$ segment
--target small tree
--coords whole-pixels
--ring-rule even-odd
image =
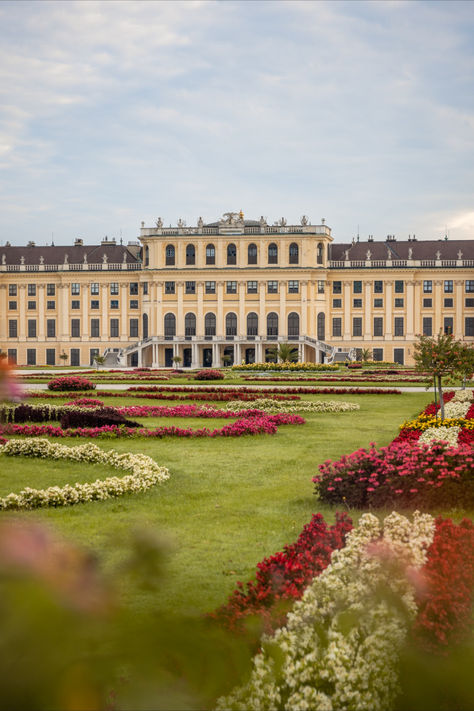
[[[371,360],[372,354],[371,350],[367,348],[362,348],[360,354],[360,361],[363,362],[367,362]]]
[[[101,355],[96,355],[94,358],[94,362],[99,366],[103,365],[105,362],[105,356]]]
[[[229,354],[225,354],[222,356],[222,360],[224,364],[224,366],[228,366],[231,360],[231,356]]]
[[[177,369],[182,360],[181,356],[177,355],[175,355],[174,357],[173,355],[172,361]]]
[[[298,351],[296,347],[288,343],[281,343],[277,346],[269,350],[271,356],[274,357],[279,361],[285,363],[296,362],[297,356]]]
[[[459,369],[459,373],[463,380],[463,390],[466,386],[466,382],[472,378],[474,371],[474,347],[470,344],[461,344],[461,355],[462,361]]]
[[[59,355],[60,360],[65,364],[68,358],[68,354],[67,353],[63,351],[64,352]]]
[[[425,372],[429,374],[430,378],[429,382],[433,382],[435,390],[435,398],[437,389],[439,398],[441,419],[445,418],[444,404],[442,388],[442,377],[454,377],[455,374],[461,374],[463,365],[465,359],[464,352],[464,345],[454,340],[453,334],[445,334],[439,333],[436,337],[420,336],[418,341],[415,345],[414,350],[415,369],[419,372]]]

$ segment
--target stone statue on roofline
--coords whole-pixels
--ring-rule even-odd
[[[156,224],[156,227],[160,229],[163,227],[163,221],[161,217],[158,217],[155,224]]]
[[[307,226],[308,224],[308,216],[304,215],[301,218],[301,225],[303,226]]]

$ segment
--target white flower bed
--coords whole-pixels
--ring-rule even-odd
[[[419,568],[426,562],[426,551],[434,537],[434,517],[415,512],[412,523],[395,512],[385,519],[383,528],[375,516],[367,513],[361,517],[358,527],[349,533],[345,547],[333,553],[331,564],[307,589],[288,617],[287,626],[277,630],[273,638],[262,638],[262,650],[254,659],[254,667],[248,684],[219,699],[217,707],[219,711],[252,709],[262,711],[278,709],[293,711],[383,711],[389,709],[398,689],[397,666],[400,651],[417,610],[408,571]]]
[[[465,390],[457,390],[453,398],[450,402],[454,401],[463,402],[468,402],[472,403],[473,399],[474,391],[472,390],[467,389]]]
[[[273,413],[312,412],[325,412],[336,413],[357,410],[361,408],[359,404],[340,401],[278,401],[262,398],[251,402],[233,401],[228,402],[225,409],[232,411],[236,411],[250,409],[256,409]]]
[[[421,444],[430,444],[441,441],[447,442],[451,446],[456,447],[458,443],[458,437],[461,427],[457,426],[448,427],[446,426],[440,426],[438,427],[431,427],[426,429],[421,435],[418,441]]]
[[[472,403],[469,401],[456,401],[452,400],[446,403],[444,408],[445,412],[445,418],[464,418],[466,414],[470,408]]]
[[[30,509],[48,506],[63,506],[121,496],[125,494],[142,492],[169,478],[168,468],[158,466],[154,460],[144,454],[119,453],[114,450],[105,451],[93,444],[70,447],[57,443],[51,443],[45,439],[30,438],[22,440],[9,440],[0,450],[0,456],[27,456],[58,460],[63,459],[80,462],[99,463],[130,472],[122,477],[110,477],[89,483],[50,487],[46,489],[36,489],[28,487],[17,494],[12,493],[0,499],[0,509]]]

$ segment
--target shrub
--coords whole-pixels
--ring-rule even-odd
[[[94,383],[81,377],[73,376],[53,378],[48,384],[48,389],[54,391],[79,391],[94,390],[96,387]]]
[[[87,410],[66,410],[61,413],[60,422],[62,429],[81,427],[100,427],[108,425],[123,425],[127,427],[140,427],[140,424],[131,420],[128,420],[114,408],[110,407],[102,407],[102,408]]]
[[[200,371],[194,376],[196,380],[221,380],[225,377],[223,373],[219,371],[212,369],[205,369]]]

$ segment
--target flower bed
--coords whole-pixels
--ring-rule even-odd
[[[249,371],[253,372],[257,371],[287,371],[291,372],[300,371],[336,371],[340,369],[338,365],[321,364],[319,363],[303,363],[299,362],[293,363],[288,362],[280,363],[265,363],[260,363],[236,365],[232,365],[232,370],[237,372],[242,371]]]
[[[199,394],[207,393],[212,394],[233,394],[235,399],[243,399],[243,395],[255,395],[260,398],[263,395],[269,395],[276,394],[280,397],[287,395],[333,393],[386,394],[399,394],[402,392],[396,389],[358,388],[351,389],[347,388],[340,389],[328,388],[319,388],[296,386],[288,386],[268,388],[249,388],[245,386],[238,388],[234,388],[226,386],[203,386],[195,390],[188,387],[178,386],[168,386],[164,387],[152,386],[132,386],[125,392],[132,393],[148,392],[161,393],[183,392]]]
[[[14,510],[64,506],[121,496],[130,493],[142,492],[169,478],[169,472],[166,468],[158,466],[150,457],[142,454],[124,453],[120,454],[112,450],[105,452],[95,445],[89,444],[76,447],[70,447],[40,439],[18,441],[14,440],[9,441],[0,448],[0,456],[22,456],[58,460],[58,459],[107,465],[130,473],[122,477],[110,477],[90,483],[69,485],[61,487],[53,486],[46,489],[36,489],[28,487],[17,494],[12,493],[0,499],[0,510]]]
[[[210,380],[221,380],[225,377],[224,373],[214,369],[205,369],[199,371],[194,375],[194,379],[203,381]]]
[[[307,401],[301,400],[298,402],[279,402],[269,399],[258,399],[253,402],[256,409],[266,412],[305,412],[328,413],[337,413],[357,410],[361,409],[359,404],[337,401]],[[230,401],[226,407],[230,410],[237,411],[246,407],[245,404],[238,401]]]
[[[82,377],[72,376],[62,376],[50,380],[47,387],[52,391],[85,391],[92,390],[96,388],[95,384],[88,380]]]
[[[411,383],[425,383],[425,378],[419,378],[407,377],[403,375],[388,375],[382,378],[378,373],[375,375],[369,373],[365,376],[352,376],[348,375],[334,376],[306,377],[300,377],[290,376],[286,378],[282,377],[277,377],[263,376],[259,377],[249,376],[244,376],[243,380],[250,382],[337,382],[347,382],[351,383],[358,382],[382,382],[399,381]]]

